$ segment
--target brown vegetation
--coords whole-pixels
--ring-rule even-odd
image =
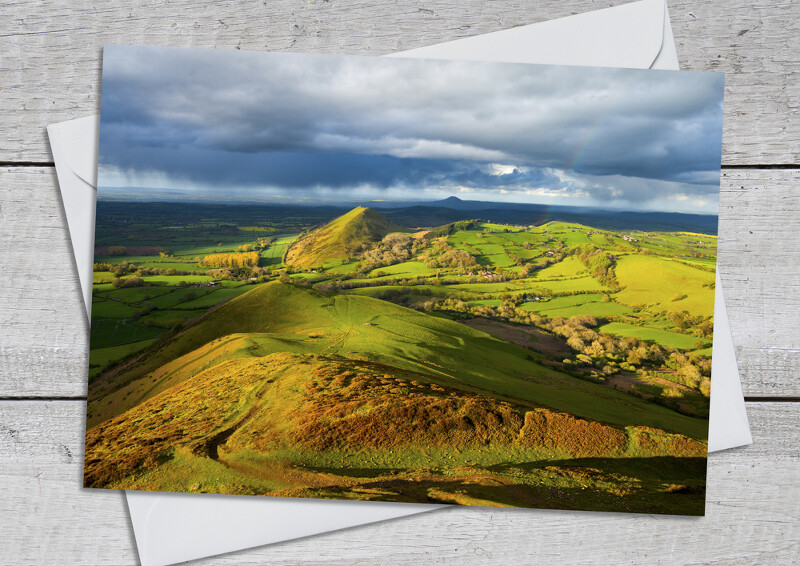
[[[525,413],[524,425],[520,431],[520,442],[527,446],[539,447],[554,450],[565,451],[574,457],[621,456],[627,448],[628,438],[623,430],[597,422],[578,418],[568,414],[541,409]]]
[[[678,457],[705,457],[707,453],[707,446],[703,443],[681,435],[666,433],[660,430],[647,427],[631,427],[631,441],[637,445],[639,450],[646,454],[660,454]]]
[[[430,446],[481,446],[513,443],[523,422],[523,414],[519,407],[484,396],[458,392],[418,381],[426,377],[407,372],[408,378],[398,377],[396,369],[360,364],[355,372],[350,365],[327,364],[313,371],[314,382],[306,386],[306,400],[295,420],[297,427],[293,435],[294,441],[309,448],[319,450],[354,447],[367,448],[387,448],[413,445]]]

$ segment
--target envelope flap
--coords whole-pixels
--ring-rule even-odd
[[[659,55],[664,37],[666,7],[664,0],[643,0],[634,3],[501,31],[427,47],[402,52],[390,55],[396,57],[419,57],[464,60],[492,61],[501,60],[506,62],[607,67],[649,68]]]
[[[96,172],[98,116],[89,117],[48,125],[47,130],[54,161],[77,268],[87,315],[91,317],[91,302],[93,271],[93,250],[96,192],[95,188]]]
[[[95,115],[71,121],[52,125],[47,128],[51,134],[51,144],[58,144],[58,150],[63,156],[63,160],[74,174],[82,180],[93,187],[97,187],[97,165],[99,116]]]

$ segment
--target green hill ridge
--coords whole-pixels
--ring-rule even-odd
[[[365,207],[357,207],[321,227],[311,231],[297,239],[286,251],[284,257],[284,264],[290,267],[303,268],[322,265],[333,260],[344,259],[379,241],[388,234],[394,232],[408,232],[408,230],[391,221],[375,210]]]
[[[461,324],[369,297],[350,295],[329,296],[307,288],[275,281],[259,286],[213,311],[121,371],[106,377],[106,382],[94,389],[90,400],[88,422],[92,427],[208,369],[229,360],[265,356],[275,353],[313,354],[361,362],[377,363],[404,371],[417,372],[430,382],[535,407],[547,407],[594,420],[627,425],[635,424],[673,431],[701,439],[705,438],[704,422],[646,402],[616,390],[568,376],[532,361],[527,350]]]

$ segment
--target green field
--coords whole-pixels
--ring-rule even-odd
[[[159,275],[155,276],[149,276],[146,280],[150,283],[168,285],[176,285],[182,282],[191,283],[203,283],[213,281],[213,277],[205,275]]]
[[[124,345],[101,348],[96,348],[91,351],[89,365],[90,363],[90,378],[95,376],[108,364],[122,357],[124,357],[144,349],[153,343],[154,339],[147,339],[130,343]]]
[[[149,327],[128,319],[113,319],[97,318],[93,317],[91,329],[91,339],[92,351],[99,348],[106,348],[110,346],[125,345],[147,339],[154,338],[165,331],[160,328]]]
[[[121,288],[100,292],[96,292],[96,296],[107,299],[111,299],[123,302],[127,304],[132,304],[141,302],[146,300],[150,300],[164,294],[170,293],[175,289],[165,286],[149,286],[126,288]],[[148,279],[147,283],[154,283]]]
[[[171,328],[184,323],[200,315],[200,313],[189,310],[156,310],[142,317],[141,321],[146,324],[151,323],[164,328]]]
[[[100,318],[131,318],[139,309],[118,301],[103,299],[98,297],[94,297],[92,303],[92,316]]]
[[[682,334],[671,332],[656,328],[651,328],[618,322],[613,322],[601,327],[601,330],[610,334],[621,336],[630,336],[681,349],[694,349],[695,345],[698,341],[703,342],[704,346],[709,344],[707,340],[702,340],[695,336]]]
[[[707,286],[714,283],[715,274],[682,264],[667,258],[638,255],[621,256],[617,262],[616,273],[623,290],[615,295],[618,302],[629,305],[645,304],[653,311],[679,311],[686,310],[692,313],[707,316],[713,315],[714,301],[714,290]],[[684,299],[675,301],[671,299],[683,295],[689,295]]]
[[[112,272],[106,271],[94,271],[93,274],[93,284],[111,283],[115,276]]]
[[[561,316],[567,318],[575,316],[589,315],[599,317],[611,317],[627,315],[633,313],[629,307],[613,302],[603,302],[602,295],[595,294],[591,295],[578,295],[558,297],[542,302],[528,302],[524,304],[523,309],[539,313],[545,316],[552,317]]]
[[[403,291],[409,288],[399,285],[383,285],[379,286],[374,286],[348,289],[344,292],[347,294],[372,296],[390,291]],[[416,291],[445,292],[442,287],[438,287],[433,285],[416,285],[410,288]]]
[[[587,271],[585,267],[575,256],[570,256],[560,262],[536,272],[536,279],[543,279],[562,278],[569,277],[575,277]]]
[[[376,269],[375,272],[380,271],[387,275],[420,276],[425,276],[434,274],[435,270],[428,268],[423,262],[415,261],[409,261]]]
[[[194,299],[188,300],[176,306],[181,309],[193,309],[211,307],[238,296],[250,289],[248,286],[238,286],[240,287],[218,289]]]
[[[147,301],[148,304],[160,309],[168,309],[207,295],[208,293],[215,292],[214,288],[203,288],[189,287],[187,288],[178,288]]]

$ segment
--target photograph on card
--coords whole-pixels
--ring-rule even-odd
[[[93,488],[699,515],[704,513],[714,301],[724,75],[708,73],[126,46],[104,48],[102,85],[84,485]]]

